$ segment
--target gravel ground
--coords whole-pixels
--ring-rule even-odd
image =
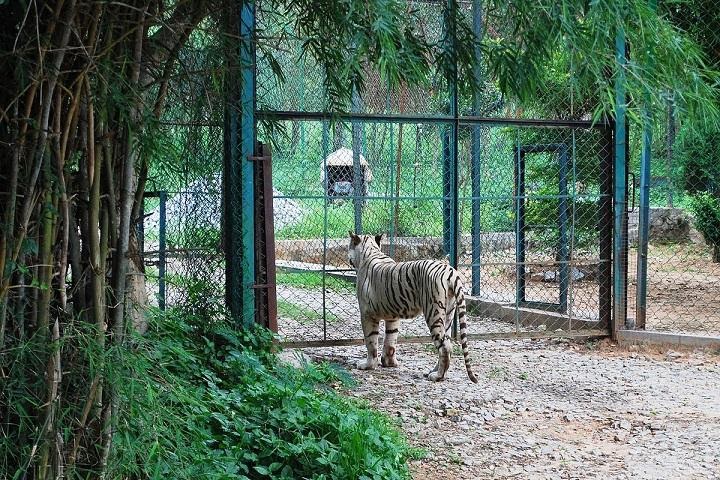
[[[432,368],[436,358],[429,345],[400,344],[398,351],[399,367],[365,372],[350,369],[359,384],[347,393],[370,401],[379,409],[402,420],[402,427],[413,446],[426,448],[427,456],[410,464],[415,479],[494,478],[551,479],[559,478],[720,479],[720,352],[686,352],[651,350],[647,347],[621,349],[608,342],[581,344],[557,340],[470,342],[479,385],[468,381],[459,356],[454,356],[448,380],[433,385],[421,375]],[[305,356],[351,365],[364,356],[364,346],[304,349]],[[288,359],[294,352],[283,353]]]

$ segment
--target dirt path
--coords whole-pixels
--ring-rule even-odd
[[[402,419],[402,427],[413,445],[426,448],[429,456],[410,465],[415,479],[494,478],[549,479],[559,478],[720,479],[720,356],[710,353],[646,352],[622,351],[606,343],[593,347],[554,341],[471,342],[479,385],[470,384],[456,356],[447,380],[434,385],[421,376],[434,365],[435,357],[428,345],[400,345],[398,353],[401,364],[398,368],[363,372],[350,369],[359,386],[348,393],[371,401],[377,408]],[[305,355],[351,365],[363,356],[363,346],[305,350]]]

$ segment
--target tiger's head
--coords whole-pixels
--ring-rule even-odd
[[[359,267],[361,259],[369,252],[373,250],[380,251],[380,243],[382,238],[382,234],[373,236],[371,235],[358,235],[350,231],[348,231],[350,238],[348,253],[349,264],[356,269]]]

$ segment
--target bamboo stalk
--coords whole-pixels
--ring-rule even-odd
[[[46,334],[49,327],[50,309],[50,301],[52,293],[51,282],[52,284],[52,257],[53,238],[54,222],[52,184],[50,177],[49,159],[46,158],[45,167],[45,187],[44,202],[39,206],[41,223],[40,244],[38,274],[40,284],[39,289],[40,289],[38,309],[38,321],[37,326],[41,334]],[[46,157],[50,155],[46,153]]]
[[[114,296],[111,317],[114,341],[118,344],[122,343],[125,327],[124,321],[126,284],[128,267],[129,235],[134,194],[135,166],[138,152],[135,143],[136,138],[130,125],[126,125],[125,132],[125,156],[122,164],[121,175],[119,232],[114,256],[112,292]],[[143,40],[145,32],[145,27],[136,29],[136,34],[133,51],[133,63],[130,82],[133,87],[137,87],[141,72]],[[140,100],[139,97],[131,108],[130,120],[135,122],[140,120]],[[145,15],[147,7],[140,14],[139,22],[145,25],[146,20]]]
[[[44,200],[39,208],[41,217],[41,242],[39,260],[39,299],[37,309],[38,314],[37,325],[39,335],[48,336],[50,315],[50,302],[52,294],[52,254],[54,223],[52,183],[49,156],[49,152],[46,152],[44,166],[44,183],[45,191]],[[47,393],[45,405],[46,429],[46,440],[42,443],[38,476],[40,480],[55,476],[50,460],[50,450],[56,436],[55,425],[55,398],[57,394],[57,385],[59,381],[55,379],[55,355],[52,351],[57,345],[54,338],[55,332],[51,332],[53,336],[50,342],[51,353],[47,363],[46,385]]]
[[[100,160],[96,156],[95,124],[94,117],[94,106],[91,95],[89,82],[86,78],[87,110],[87,176],[90,182],[90,194],[88,206],[88,225],[90,274],[92,318],[96,326],[96,340],[100,348],[104,348],[105,330],[105,310],[103,290],[105,271],[102,267],[102,261],[100,237],[101,186],[102,180],[102,150],[98,149]]]
[[[14,235],[14,230],[16,209],[19,171],[20,157],[20,147],[17,143],[19,133],[16,133],[15,144],[13,147],[13,151],[10,169],[10,180],[7,204],[6,208],[5,223],[6,227],[1,238],[0,253],[0,288],[0,350],[4,349],[5,334],[7,318],[8,294],[7,288],[2,287],[9,284],[9,279],[5,280],[6,261],[9,250],[13,249],[12,235]],[[15,104],[15,115],[16,117],[18,108]]]
[[[54,147],[55,167],[56,170],[55,175],[58,185],[58,210],[60,214],[60,226],[62,230],[60,234],[60,248],[58,254],[58,292],[59,305],[62,312],[65,312],[67,307],[67,284],[66,279],[68,267],[69,223],[69,209],[65,178],[65,160],[61,152],[60,138],[62,109],[61,94],[57,94],[54,131],[57,133],[54,138],[55,148]]]
[[[76,219],[78,206],[74,206],[68,219],[70,225],[69,232],[69,250],[72,285],[70,293],[72,298],[74,314],[80,318],[84,318],[86,312],[87,306],[85,294],[85,288],[86,278],[82,267],[80,238],[78,234],[78,227]]]
[[[76,431],[73,437],[73,445],[68,456],[66,467],[68,475],[71,476],[73,472],[80,445],[85,432],[89,414],[95,401],[100,383],[101,378],[100,374],[96,374],[91,383],[85,403],[83,407]]]

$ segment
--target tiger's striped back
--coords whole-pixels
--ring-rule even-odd
[[[449,362],[449,351],[445,354],[449,344],[449,333],[456,311],[458,317],[462,350],[468,377],[475,383],[477,379],[471,370],[467,341],[467,316],[462,277],[446,260],[424,260],[401,262],[396,262],[381,251],[379,245],[379,238],[367,236],[351,238],[349,253],[350,261],[357,271],[357,294],[362,318],[388,321],[411,318],[423,313],[431,333],[432,341],[441,352],[441,358],[438,363],[440,379],[444,376],[443,365],[446,371],[448,365],[443,363],[442,355],[446,355]],[[389,333],[396,335],[396,330]]]

